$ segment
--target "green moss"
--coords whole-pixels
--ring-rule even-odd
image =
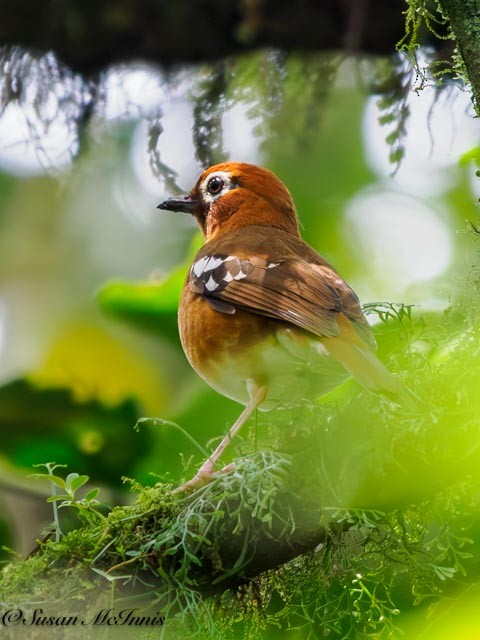
[[[473,102],[478,116],[480,100],[480,68],[478,63],[480,52],[480,10],[476,0],[407,0],[407,8],[405,12],[405,35],[397,44],[397,50],[407,52],[418,77],[417,90],[427,83],[427,75],[417,62],[416,51],[422,43],[422,31],[426,30],[436,38],[443,40],[454,40],[456,45],[449,60],[435,61],[430,64],[428,71],[430,77],[436,82],[437,86],[441,86],[445,77],[460,79],[471,87]]]

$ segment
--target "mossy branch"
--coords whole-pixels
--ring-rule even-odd
[[[455,51],[448,52],[449,62],[437,60],[434,64],[441,69],[434,72],[432,67],[433,77],[438,79],[447,75],[461,78],[470,84],[472,92],[472,102],[477,115],[480,115],[480,4],[475,0],[436,0],[432,2],[428,0],[406,0],[408,8],[405,12],[405,35],[397,44],[397,49],[413,52],[426,41],[423,31],[427,31],[439,41],[455,40],[456,44]],[[422,78],[425,74],[419,70],[417,65],[417,72]]]
[[[478,117],[480,114],[480,5],[477,0],[439,0],[439,4],[443,12],[448,18],[457,43],[458,50],[464,63],[467,76],[471,86],[474,107]]]
[[[80,508],[79,513],[84,525],[56,540],[46,540],[28,562],[45,561],[50,568],[56,566],[62,571],[66,564],[77,563],[85,569],[115,580],[121,578],[124,584],[135,587],[144,582],[159,589],[164,588],[166,577],[203,591],[221,590],[271,568],[276,568],[294,557],[313,549],[325,539],[325,528],[321,523],[320,508],[304,504],[292,491],[291,461],[289,457],[271,453],[258,453],[240,460],[233,472],[221,475],[205,486],[186,496],[174,495],[166,484],[143,488],[134,484],[137,499],[134,505],[113,508],[105,519],[91,517],[88,511]],[[13,588],[21,587],[21,579]]]

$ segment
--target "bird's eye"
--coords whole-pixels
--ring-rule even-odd
[[[209,181],[207,185],[207,189],[210,194],[213,195],[217,195],[221,191],[224,186],[224,181],[221,177],[217,176],[213,176]]]

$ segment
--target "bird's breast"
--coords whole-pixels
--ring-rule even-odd
[[[243,403],[249,400],[245,387],[245,377],[258,377],[261,373],[252,358],[253,352],[271,336],[271,321],[239,309],[233,314],[222,313],[212,308],[204,297],[191,291],[189,287],[185,287],[181,297],[179,309],[179,331],[183,349],[187,358],[194,369],[208,384],[221,393]]]
[[[267,397],[261,408],[269,409],[282,404],[290,404],[320,395],[346,378],[346,371],[335,361],[329,357],[320,340],[302,330],[283,322],[238,309],[234,314],[221,313],[212,308],[204,297],[191,291],[189,287],[184,287],[179,308],[179,332],[184,351],[192,367],[216,391],[243,404],[249,401],[247,386],[249,379],[268,387]]]

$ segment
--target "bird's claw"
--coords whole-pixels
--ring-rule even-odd
[[[214,465],[211,460],[207,460],[198,471],[195,476],[175,489],[172,493],[182,493],[190,490],[199,488],[208,483],[216,477],[214,470]],[[232,462],[224,466],[218,473],[221,474],[225,474],[233,471],[236,467],[235,463]]]

